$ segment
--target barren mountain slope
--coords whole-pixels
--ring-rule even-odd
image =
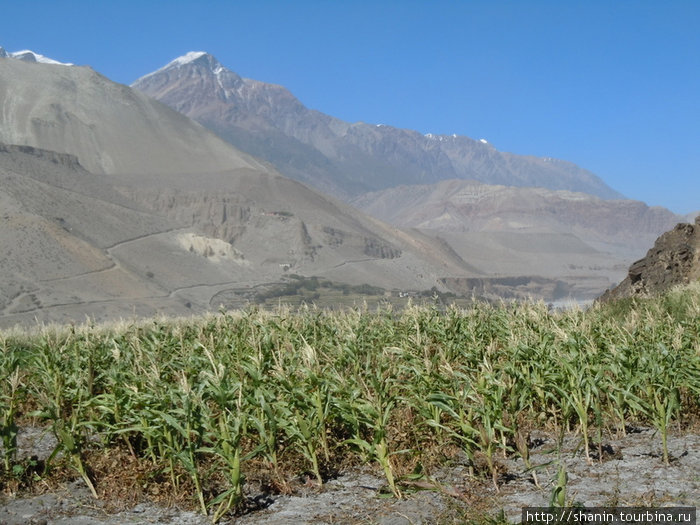
[[[358,196],[350,202],[369,214],[402,228],[416,228],[444,239],[461,257],[480,269],[504,278],[498,284],[507,287],[515,276],[538,276],[560,281],[559,290],[581,299],[593,299],[612,284],[623,280],[628,264],[637,258],[654,238],[677,222],[678,217],[664,208],[647,206],[643,203],[629,200],[603,200],[587,194],[561,190],[555,191],[542,188],[519,188],[484,184],[476,181],[450,180],[428,185],[401,186]],[[465,284],[479,292],[482,284],[472,285],[472,280],[445,281],[453,289],[465,291]]]
[[[195,178],[185,176],[167,177],[172,186],[165,190],[161,177],[145,179],[132,176],[119,176],[114,179],[125,194],[156,211],[181,221],[190,220],[193,227],[205,236],[222,240],[234,249],[241,262],[256,272],[248,278],[261,282],[265,279],[275,279],[287,272],[305,275],[317,275],[355,284],[367,283],[388,288],[396,287],[426,289],[436,285],[437,279],[444,275],[477,275],[478,272],[434,239],[415,233],[403,232],[358,212],[351,207],[314,192],[297,182],[275,174],[262,174],[243,169],[234,172],[200,175]]]
[[[0,229],[4,247],[2,297],[3,324],[30,319],[61,320],[82,319],[86,313],[99,318],[160,312],[179,314],[216,308],[215,296],[228,289],[247,289],[282,279],[289,272],[322,276],[346,283],[421,290],[439,286],[441,277],[479,274],[436,239],[395,229],[279,175],[274,170],[240,152],[190,120],[85,68],[72,68],[0,59],[2,135],[38,146],[4,146],[0,152],[3,180],[0,196],[5,216]],[[86,171],[78,160],[81,156],[101,171],[115,171],[103,176]],[[57,147],[68,154],[51,152],[38,147]],[[118,173],[131,168],[134,174]]]
[[[455,232],[507,232],[561,234],[572,234],[589,243],[599,246],[604,245],[618,252],[630,254],[644,250],[658,235],[678,222],[680,218],[665,208],[648,206],[641,202],[629,200],[604,200],[583,193],[547,190],[543,188],[518,188],[485,184],[474,181],[451,180],[429,185],[402,186],[359,196],[351,201],[353,205],[371,215],[397,226]]]
[[[225,68],[213,56],[200,52],[194,52],[178,58],[163,68],[137,80],[134,87],[195,119],[238,147],[271,162],[284,174],[310,184],[328,193],[347,198],[363,192],[404,184],[430,183],[445,179],[460,178],[517,186],[538,186],[587,192],[606,198],[621,197],[595,175],[568,162],[503,153],[487,143],[460,136],[446,135],[427,135],[388,126],[359,123],[351,124],[307,108],[283,87],[244,78]]]
[[[322,276],[346,283],[421,290],[441,285],[440,278],[452,275],[479,275],[434,239],[402,232],[310,191],[300,184],[280,176],[247,169],[217,174],[96,176],[84,170],[73,156],[22,146],[0,145],[0,241],[4,249],[0,257],[0,325],[10,325],[18,322],[83,320],[86,315],[99,319],[160,313],[179,315],[218,308],[217,296],[227,291],[246,290],[281,279],[288,273]]]
[[[98,302],[104,305],[115,299],[126,300],[121,313],[128,314],[132,299],[164,294],[145,279],[131,272],[109,253],[110,247],[134,238],[144,238],[169,229],[172,222],[151,213],[131,202],[80,166],[76,157],[24,146],[9,146],[0,144],[0,201],[2,212],[0,223],[0,270],[0,318],[4,324],[10,324],[15,320],[37,318],[46,320],[62,318],[61,314],[48,314],[49,310],[76,308],[73,319],[82,319],[86,314],[95,312],[88,306]]]
[[[94,173],[171,173],[216,171],[241,167],[265,169],[257,160],[236,150],[217,137],[182,115],[125,86],[114,83],[87,67],[76,67],[26,62],[9,58],[0,58],[0,142],[32,146],[75,155],[86,169]]]

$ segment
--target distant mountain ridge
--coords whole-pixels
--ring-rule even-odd
[[[643,250],[662,232],[668,230],[682,218],[661,207],[650,207],[640,201],[626,200],[604,200],[584,193],[540,188],[517,188],[499,185],[489,185],[476,181],[449,180],[429,185],[400,186],[362,195],[350,201],[358,209],[398,227],[457,232],[502,231],[574,234],[587,243],[625,246],[634,250]]]
[[[223,66],[209,53],[191,52],[172,61],[162,68],[135,81],[132,86],[199,122],[239,148],[272,163],[282,173],[331,194],[347,199],[368,191],[375,191],[403,184],[427,184],[449,179],[472,179],[491,184],[559,189],[589,193],[606,199],[623,197],[592,173],[566,161],[501,152],[486,142],[456,135],[424,135],[417,132],[384,125],[349,123],[306,107],[284,87],[244,78]]]

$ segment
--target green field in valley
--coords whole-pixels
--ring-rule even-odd
[[[528,463],[529,432],[539,428],[561,435],[577,431],[587,458],[607,433],[623,434],[631,421],[655,426],[667,461],[666,438],[671,427],[696,425],[700,411],[700,286],[690,286],[654,299],[635,299],[581,310],[551,311],[543,304],[477,304],[467,307],[408,306],[404,309],[358,307],[332,311],[311,307],[242,310],[190,319],[162,319],[94,326],[49,326],[31,332],[7,331],[0,333],[0,481],[5,489],[23,490],[60,472],[73,472],[102,495],[107,484],[99,467],[107,458],[129,456],[136,470],[124,469],[124,476],[138,476],[146,491],[187,498],[215,521],[235,511],[242,501],[245,478],[253,476],[280,490],[303,472],[320,485],[343,466],[370,463],[385,476],[387,495],[401,498],[407,481],[445,462],[457,451],[471,459],[472,475],[498,487],[497,455],[519,455]],[[58,439],[55,453],[39,466],[17,456],[17,430],[24,425],[43,426]]]

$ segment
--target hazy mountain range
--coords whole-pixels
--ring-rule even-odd
[[[286,279],[290,273],[399,290],[439,290],[518,298],[527,293],[549,300],[571,297],[591,299],[623,277],[630,261],[678,219],[669,211],[622,199],[594,175],[568,162],[502,153],[483,141],[451,136],[428,136],[387,126],[350,124],[306,108],[283,87],[241,78],[204,53],[189,53],[133,84],[139,91],[113,82],[88,67],[69,66],[29,51],[8,54],[0,47],[0,239],[4,248],[0,261],[0,323],[9,324],[35,319],[69,321],[89,315],[99,319],[125,315],[184,314],[217,308],[227,297]]]
[[[229,142],[272,163],[284,174],[343,199],[371,215],[402,228],[417,228],[450,241],[450,247],[481,268],[485,273],[542,275],[572,283],[582,277],[571,273],[573,266],[581,266],[598,281],[586,292],[623,278],[625,265],[641,255],[660,233],[672,227],[680,218],[668,210],[625,199],[595,175],[567,161],[500,152],[485,140],[452,135],[422,134],[385,125],[346,122],[307,108],[284,87],[243,78],[205,52],[192,52],[174,60],[158,70],[137,80],[132,86],[200,122]],[[588,245],[597,261],[581,265],[577,251],[567,252],[571,235]],[[523,247],[538,245],[539,258]],[[542,264],[542,258],[555,264]]]
[[[384,221],[405,227],[454,232],[496,232],[509,231],[534,234],[539,233],[555,233],[572,234],[591,245],[610,250],[645,250],[656,239],[659,231],[665,231],[678,222],[678,216],[663,207],[649,207],[642,202],[630,200],[604,200],[586,193],[540,188],[521,188],[509,186],[484,184],[476,181],[447,180],[431,185],[400,186],[359,196],[351,201],[354,206]]]
[[[515,186],[534,186],[585,192],[605,198],[622,197],[595,175],[568,162],[549,158],[530,157],[500,152],[484,141],[456,135],[423,135],[417,132],[384,125],[349,123],[307,108],[284,87],[244,78],[224,67],[211,55],[203,52],[192,52],[174,60],[161,69],[137,80],[132,86],[208,127],[239,148],[269,161],[284,174],[340,197],[351,197],[363,192],[382,189],[402,184],[425,184],[447,179],[473,179],[488,183]]]

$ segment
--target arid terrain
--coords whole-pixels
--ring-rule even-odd
[[[245,514],[220,523],[255,525],[320,524],[363,524],[400,525],[454,524],[498,518],[502,510],[509,523],[520,523],[522,507],[547,507],[556,486],[558,467],[553,455],[555,436],[543,434],[537,436],[538,444],[533,450],[532,463],[547,465],[536,471],[540,487],[535,486],[521,459],[502,461],[507,480],[497,493],[490,485],[469,479],[467,461],[456,459],[454,464],[431,473],[427,480],[406,485],[405,498],[398,500],[381,497],[386,485],[379,472],[368,468],[356,468],[338,473],[320,488],[298,481],[292,494],[276,495],[253,489],[247,493],[249,509]],[[581,455],[580,438],[570,435],[560,460],[565,464],[568,476],[567,503],[589,506],[672,506],[697,507],[700,500],[700,480],[697,475],[700,465],[700,439],[697,433],[680,432],[671,436],[669,446],[673,459],[670,466],[663,465],[654,429],[632,427],[627,437],[605,439],[602,461],[596,460],[589,465]],[[107,525],[163,523],[173,525],[209,525],[209,520],[193,511],[162,503],[141,502],[134,504],[115,501],[95,501],[80,480],[65,482],[48,493],[16,499],[0,498],[0,522],[7,525],[45,524],[50,525]],[[48,454],[51,446],[38,430],[23,435],[27,454]]]

